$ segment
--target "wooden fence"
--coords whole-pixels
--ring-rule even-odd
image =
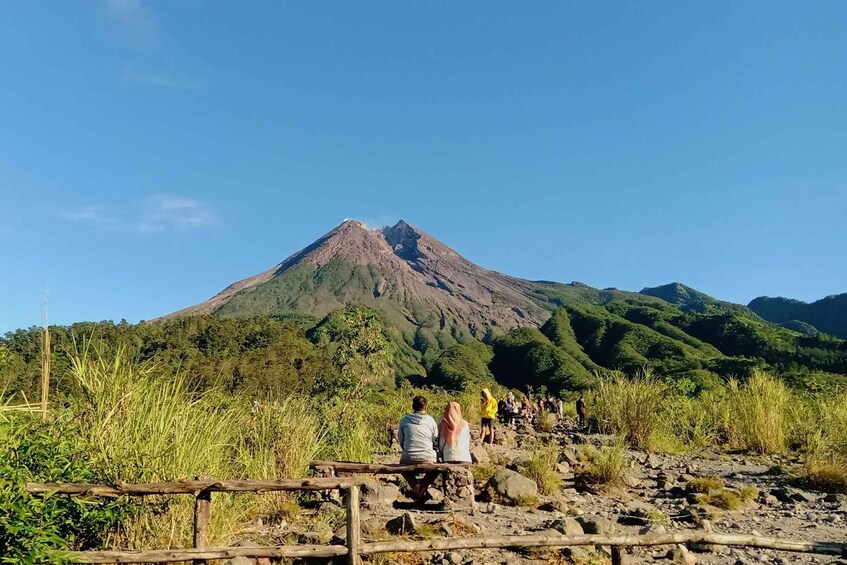
[[[312,478],[276,481],[260,480],[226,481],[201,480],[138,484],[98,485],[94,484],[28,483],[25,489],[31,493],[58,493],[74,496],[104,496],[109,497],[190,494],[195,496],[193,548],[57,552],[61,557],[75,563],[152,563],[193,561],[197,565],[213,559],[227,559],[240,556],[254,558],[287,558],[306,557],[329,558],[345,556],[348,564],[361,565],[361,557],[380,553],[441,551],[464,549],[596,546],[612,547],[612,563],[620,563],[623,548],[655,546],[678,546],[682,548],[689,544],[704,544],[747,547],[847,557],[847,543],[787,540],[768,537],[695,531],[633,535],[550,535],[494,536],[444,539],[383,541],[362,544],[360,522],[359,481],[345,478]],[[207,529],[211,512],[211,492],[241,492],[262,493],[279,491],[337,490],[346,491],[347,525],[347,545],[297,545],[254,547],[207,547]]]

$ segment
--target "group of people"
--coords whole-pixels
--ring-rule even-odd
[[[432,463],[440,461],[446,463],[472,463],[470,425],[463,417],[460,404],[454,401],[448,403],[437,423],[428,413],[427,399],[419,395],[412,399],[412,412],[402,418],[399,425],[397,439],[402,450],[400,464]],[[481,422],[481,442],[494,443],[494,421],[497,417],[498,403],[487,388],[480,394]],[[423,478],[413,472],[403,474],[412,491],[413,498],[420,503],[428,498],[427,490],[437,477],[437,472],[424,473]]]
[[[434,463],[440,461],[446,463],[472,463],[470,424],[463,418],[460,404],[454,401],[448,402],[438,422],[429,414],[426,397],[418,395],[412,399],[412,413],[405,415],[400,421],[397,438],[402,450],[400,464]],[[495,420],[499,417],[508,423],[522,417],[531,421],[536,414],[544,411],[557,414],[561,419],[564,415],[563,400],[541,395],[535,404],[530,400],[531,387],[523,397],[520,404],[516,403],[514,395],[510,392],[505,399],[499,402],[486,387],[480,393],[480,410],[481,418],[480,441],[493,446],[495,435]],[[414,472],[403,473],[416,501],[425,501],[429,487],[437,477],[437,472],[424,473],[422,478]],[[576,405],[581,427],[585,421],[585,402],[581,395]]]

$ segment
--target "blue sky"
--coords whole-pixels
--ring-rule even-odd
[[[847,290],[847,4],[840,2],[752,2],[320,3],[95,0],[80,2],[1,2],[0,13],[0,332],[40,323],[43,290],[47,289],[52,321],[148,319],[203,300],[235,280],[266,269],[349,217],[383,224],[404,218],[486,267],[518,276],[630,289],[680,281],[720,298],[744,303],[759,295],[784,295],[808,300]]]

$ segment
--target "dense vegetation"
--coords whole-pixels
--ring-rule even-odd
[[[820,300],[810,303],[792,299],[782,298],[759,297],[750,302],[749,308],[766,320],[794,329],[802,328],[807,333],[823,332],[847,339],[847,293],[827,297]]]
[[[661,300],[609,293],[604,301],[557,302],[558,287],[550,287],[546,298],[560,305],[541,328],[517,328],[483,341],[421,329],[410,338],[392,328],[389,316],[359,305],[334,310],[320,320],[198,316],[139,324],[85,323],[50,328],[53,338],[51,419],[45,425],[27,415],[2,410],[2,405],[38,397],[40,376],[40,331],[36,328],[9,333],[0,342],[0,469],[4,478],[0,509],[0,550],[18,562],[39,562],[52,549],[116,545],[127,547],[184,545],[190,538],[190,500],[174,496],[134,504],[94,502],[82,505],[60,498],[38,498],[24,493],[22,483],[33,480],[96,481],[147,481],[197,476],[272,478],[303,476],[309,460],[319,457],[366,461],[384,449],[385,428],[407,411],[414,384],[425,384],[434,412],[457,396],[469,420],[476,420],[478,388],[486,386],[522,389],[528,384],[566,397],[579,389],[588,391],[595,425],[649,450],[684,451],[710,446],[770,454],[796,448],[806,452],[806,479],[828,490],[847,490],[847,413],[842,384],[847,351],[844,341],[821,334],[803,335],[732,310],[715,307],[684,310]],[[212,541],[227,544],[251,517],[260,516],[268,523],[285,519],[331,520],[332,516],[298,518],[298,505],[288,496],[221,496],[217,500],[212,526]],[[417,363],[429,370],[410,375],[405,369]],[[544,480],[545,490],[559,488]]]

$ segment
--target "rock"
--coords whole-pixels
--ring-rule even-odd
[[[226,561],[224,565],[255,565],[254,559],[242,556],[237,556]]]
[[[797,502],[813,502],[817,500],[816,496],[808,492],[804,491],[798,491],[791,494],[790,497],[793,500]]]
[[[770,495],[774,496],[778,501],[785,503],[789,503],[794,502],[792,495],[793,493],[786,488],[781,487],[775,488],[770,491]]]
[[[417,532],[417,525],[415,520],[411,513],[405,512],[404,514],[396,518],[390,519],[385,525],[386,530],[393,535],[415,535]]]
[[[543,504],[538,507],[538,510],[549,512],[557,512],[565,514],[571,510],[568,504],[563,500],[557,498]]]
[[[649,453],[646,457],[644,463],[645,466],[651,469],[657,469],[661,466],[661,462],[657,456],[653,453]]]
[[[363,533],[372,538],[375,537],[384,532],[384,523],[378,518],[374,517],[369,519],[361,521],[361,528]]]
[[[532,457],[528,454],[521,454],[514,458],[510,462],[507,466],[507,470],[508,469],[519,472],[520,468],[525,467],[530,461]]]
[[[597,515],[585,515],[576,517],[576,521],[582,526],[584,533],[589,534],[609,535],[614,532],[615,527],[611,520]]]
[[[570,474],[572,471],[571,466],[566,462],[561,462],[557,463],[556,468],[557,472],[563,475]]]
[[[550,528],[551,528],[567,536],[572,536],[583,535],[584,531],[582,526],[576,519],[569,517],[559,519],[555,520],[550,524]]]
[[[829,493],[824,496],[822,500],[825,502],[830,503],[838,503],[839,501],[839,496],[835,493]]]
[[[575,449],[569,447],[563,449],[561,453],[561,460],[567,463],[572,466],[577,466],[579,463],[579,457]]]
[[[332,531],[326,530],[328,531],[307,531],[298,533],[297,537],[300,544],[313,545],[321,545],[327,543],[334,535]]]
[[[445,559],[451,564],[455,565],[459,565],[463,563],[463,558],[461,554],[457,552],[453,551],[446,554]]]
[[[572,562],[577,563],[588,563],[590,559],[590,555],[588,551],[579,545],[574,547],[565,547],[564,552],[565,556],[572,560]]]
[[[640,480],[630,474],[625,474],[622,479],[624,485],[630,488],[636,488],[640,486]]]
[[[694,557],[687,549],[684,545],[678,545],[673,549],[668,551],[666,558],[671,560],[675,563],[682,565],[695,565],[696,561]]]
[[[668,473],[660,473],[657,477],[657,488],[661,489],[665,489],[672,488],[677,479],[676,475]]]
[[[624,514],[621,514],[618,518],[617,522],[624,525],[639,526],[649,525],[649,514],[647,510],[643,508],[628,509]]]
[[[511,502],[533,497],[537,496],[538,491],[536,482],[514,471],[507,469],[500,469],[490,478],[488,484],[497,494]]]
[[[377,508],[381,507],[392,506],[397,499],[400,493],[400,489],[394,484],[387,484],[371,480],[367,480],[362,484],[361,491],[361,504],[367,508]]]
[[[694,523],[700,523],[701,521],[710,519],[713,515],[713,511],[705,505],[696,504],[686,507],[680,514],[680,518],[686,521]]]
[[[488,452],[484,446],[476,444],[471,450],[471,457],[473,462],[483,465],[490,465],[490,458]]]
[[[662,534],[667,533],[667,529],[664,525],[658,524],[648,524],[639,529],[639,535],[656,534]]]
[[[508,428],[504,428],[500,427],[495,432],[495,437],[494,442],[496,445],[500,445],[508,447],[515,447],[517,443],[516,440],[516,435],[515,431]]]

